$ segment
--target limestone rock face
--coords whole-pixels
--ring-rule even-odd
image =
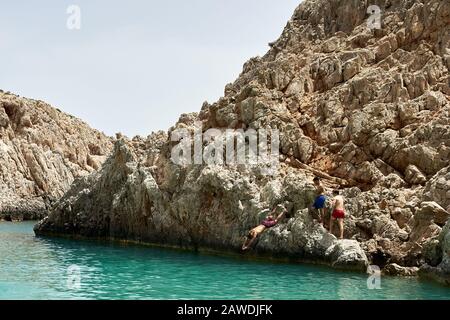
[[[450,210],[450,167],[446,167],[440,171],[428,181],[425,187],[424,194],[424,200],[433,200],[448,211]]]
[[[441,209],[449,207],[450,127],[449,46],[450,2],[438,0],[411,1],[407,0],[376,1],[382,12],[382,29],[369,29],[366,1],[306,0],[298,7],[278,40],[272,43],[266,56],[249,59],[237,81],[226,86],[224,97],[212,104],[205,102],[199,113],[182,115],[177,124],[166,133],[154,133],[147,138],[119,139],[113,153],[99,172],[77,182],[36,228],[38,234],[66,234],[125,239],[200,249],[238,250],[248,230],[258,224],[264,216],[261,210],[286,202],[290,204],[289,214],[282,222],[262,235],[253,252],[323,262],[337,267],[362,268],[369,263],[384,266],[419,268],[424,262],[422,250],[427,242],[439,235],[447,217]],[[269,127],[280,131],[280,164],[273,175],[265,175],[263,166],[187,164],[180,166],[171,161],[171,150],[181,144],[170,139],[175,129],[204,132],[209,129],[222,133],[229,129],[265,129]],[[321,176],[328,192],[340,186],[346,201],[345,241],[339,241],[316,222],[310,209],[314,198],[312,179],[316,175]],[[199,150],[210,150],[206,141]]]
[[[433,241],[430,241],[428,248],[426,250],[428,259],[426,264],[423,265],[420,270],[420,274],[425,277],[428,277],[436,280],[446,285],[450,285],[450,220],[443,229],[441,233],[437,239]]]
[[[440,206],[435,202],[422,202],[420,208],[415,215],[415,217],[421,217],[425,219],[431,220],[437,224],[443,226],[448,220],[450,216],[450,213],[448,212]]]
[[[44,102],[22,98],[8,93],[0,92],[0,218],[16,220],[42,218],[47,214],[46,210],[50,208],[52,202],[60,198],[69,188],[75,178],[88,174],[99,168],[109,153],[112,147],[112,141],[103,134],[89,127],[81,121],[52,107]]]
[[[389,275],[398,276],[404,276],[409,277],[416,276],[419,271],[419,268],[415,267],[402,267],[397,264],[393,263],[394,264],[390,264],[385,267],[384,272]]]
[[[368,263],[367,257],[356,240],[342,240],[337,242],[328,248],[324,256],[331,258],[331,265],[338,268],[342,267],[349,270],[349,267],[353,267],[357,270],[366,270]]]

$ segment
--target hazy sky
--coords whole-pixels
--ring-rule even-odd
[[[36,1],[16,0],[3,2],[0,11],[0,49],[1,55],[0,88],[27,97],[43,100],[86,121],[92,126],[110,135],[120,131],[128,135],[146,135],[155,130],[166,130],[175,123],[181,113],[199,111],[204,100],[213,102],[223,95],[224,85],[235,80],[241,71],[243,63],[253,56],[262,55],[268,50],[268,43],[278,38],[300,0],[132,0],[128,1],[94,0],[63,1],[45,0]],[[81,30],[69,30],[66,25],[69,15],[66,11],[70,5],[78,5],[81,10]]]

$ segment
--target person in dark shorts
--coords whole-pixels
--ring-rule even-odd
[[[316,189],[316,197],[314,202],[313,207],[317,210],[319,219],[318,218],[319,223],[323,223],[323,219],[325,218],[325,207],[326,201],[325,190],[321,183],[321,181],[319,177],[315,177],[313,181]]]
[[[279,221],[283,218],[286,213],[286,209],[285,208],[281,206],[277,206],[261,223],[261,224],[249,231],[249,232],[246,237],[246,239],[242,247],[242,250],[245,251],[251,248],[252,244],[254,243],[258,236],[262,234],[266,229],[269,229],[277,225]],[[274,215],[278,208],[282,208],[282,214],[281,212],[275,220],[273,215]]]
[[[340,235],[339,234],[339,239],[343,239],[344,231],[344,221],[345,217],[344,200],[343,196],[341,196],[339,191],[334,189],[333,194],[334,197],[332,201],[333,209],[333,211],[332,216],[330,222],[330,226],[329,230],[332,235],[333,231],[333,224],[336,220],[338,222]]]

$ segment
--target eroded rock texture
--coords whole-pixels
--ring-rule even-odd
[[[198,114],[182,115],[178,123],[166,133],[154,133],[146,139],[122,139],[116,143],[113,154],[100,171],[77,182],[56,206],[49,216],[36,227],[37,234],[66,234],[125,239],[185,247],[225,250],[238,250],[248,229],[260,223],[262,209],[286,202],[290,204],[289,216],[280,224],[263,235],[253,252],[304,260],[321,261],[337,267],[364,269],[369,262],[385,268],[387,273],[412,274],[424,263],[422,249],[426,243],[438,237],[448,217],[445,212],[450,201],[449,185],[450,145],[450,93],[448,69],[450,65],[450,2],[437,0],[412,1],[406,0],[375,1],[382,11],[382,29],[367,28],[368,1],[306,0],[297,9],[281,35],[264,57],[253,58],[244,65],[243,72],[235,82],[226,86],[224,97],[212,104],[205,103]],[[178,127],[194,131],[199,121],[203,129],[260,129],[270,127],[280,130],[280,168],[275,176],[264,175],[259,167],[190,165],[182,168],[170,161],[170,133]],[[310,209],[315,194],[311,184],[313,175],[321,175],[327,188],[343,187],[348,215],[344,237],[351,240],[339,241],[314,221]]]
[[[426,263],[422,266],[419,272],[424,276],[436,280],[441,283],[446,285],[450,285],[450,220],[442,230],[438,238],[429,240],[423,250]]]
[[[82,175],[86,175],[99,168],[112,148],[112,141],[103,134],[89,127],[81,121],[52,107],[44,102],[22,98],[8,93],[0,92],[0,218],[10,220],[35,219],[44,217],[53,202],[61,197],[69,188],[74,179]]]

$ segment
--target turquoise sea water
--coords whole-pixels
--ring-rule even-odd
[[[338,272],[328,268],[304,265],[273,263],[251,261],[234,258],[203,255],[193,253],[134,246],[123,246],[87,241],[75,241],[63,239],[36,238],[32,230],[33,222],[16,223],[0,222],[0,299],[450,299],[450,289],[432,283],[413,279],[381,277],[381,290],[371,290],[367,289],[367,276],[363,274]]]

